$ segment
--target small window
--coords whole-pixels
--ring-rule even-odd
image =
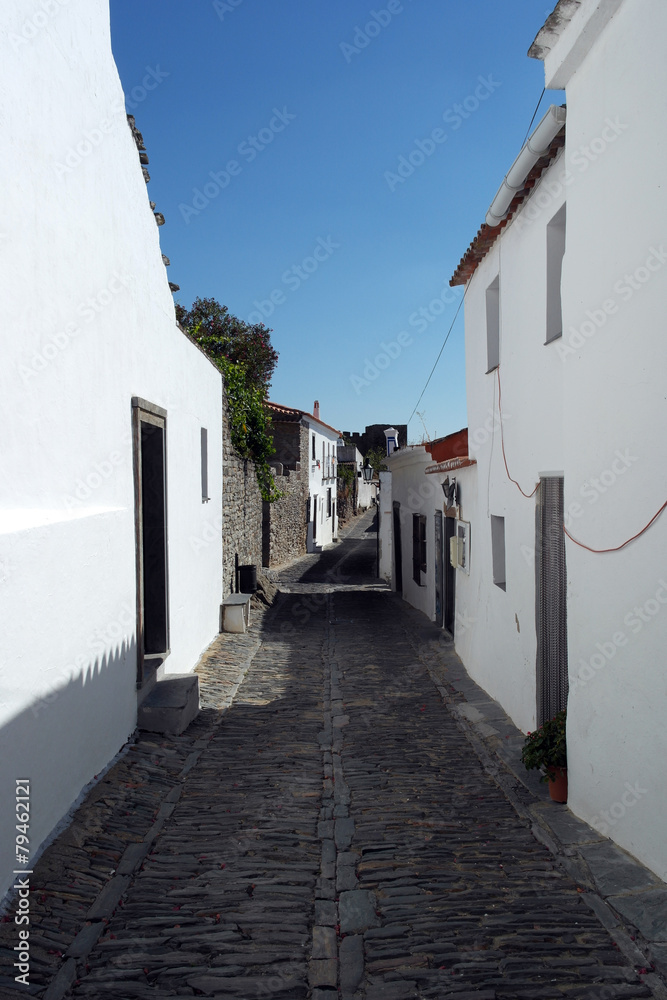
[[[327,517],[331,517],[332,513],[332,489],[328,487],[327,492]]]
[[[487,373],[496,369],[499,364],[500,315],[499,277],[497,276],[486,291],[486,313],[487,335]]]
[[[562,336],[561,277],[562,273],[562,265],[565,251],[566,209],[564,204],[547,225],[546,234],[547,245],[546,250],[546,265],[547,269],[546,282],[546,344]]]
[[[313,434],[312,437],[312,460],[315,461],[316,459],[316,441],[315,434]]]
[[[493,583],[503,590],[506,590],[505,547],[505,521],[504,517],[491,515],[491,522],[492,554],[493,576]]]
[[[210,500],[208,493],[208,455],[207,428],[201,427],[201,484],[202,502],[205,503]]]
[[[413,578],[414,582],[421,586],[421,573],[425,573],[427,569],[426,560],[426,517],[422,515],[413,514]]]

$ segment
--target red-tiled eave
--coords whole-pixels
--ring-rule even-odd
[[[471,466],[477,464],[476,459],[465,457],[456,457],[428,467],[424,470],[425,474],[431,474],[446,473]]]
[[[275,420],[285,422],[297,422],[304,417],[317,422],[322,426],[342,437],[342,432],[328,424],[312,414],[295,408],[287,407],[269,401],[266,405]]]
[[[547,153],[539,159],[528,175],[523,187],[515,195],[511,203],[507,214],[499,226],[493,227],[483,224],[461,260],[450,281],[450,286],[465,285],[470,280],[477,267],[492,247],[502,231],[510,222],[544,172],[553,161],[565,143],[565,128],[563,127],[551,144]]]

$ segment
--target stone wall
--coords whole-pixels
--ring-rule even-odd
[[[281,499],[272,503],[263,502],[263,555],[262,564],[266,567],[273,568],[281,566],[306,553],[307,526],[308,470],[297,471],[285,470],[283,476],[276,476],[276,487],[286,495]]]
[[[223,422],[223,597],[237,590],[237,566],[254,564],[258,570],[263,566],[273,568],[281,566],[306,553],[308,482],[308,461],[303,462],[299,472],[296,467],[302,455],[308,458],[309,431],[299,423],[275,423],[271,428],[276,448],[275,460],[278,465],[275,485],[286,497],[271,504],[262,500],[256,476],[255,463],[236,455],[231,443],[227,403],[225,398]]]
[[[262,564],[262,541],[263,503],[257,481],[254,462],[236,456],[232,447],[229,426],[227,401],[225,396],[223,413],[223,597],[236,591],[236,566],[254,564],[259,568]]]

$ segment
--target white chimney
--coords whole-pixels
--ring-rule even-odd
[[[313,415],[318,421],[320,418],[320,410],[319,401],[315,400],[313,407]]]

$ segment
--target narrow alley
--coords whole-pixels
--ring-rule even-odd
[[[145,998],[182,997],[390,1000],[455,997],[494,1000],[665,996],[661,982],[618,946],[620,936],[602,925],[583,886],[562,868],[517,812],[451,705],[459,695],[439,666],[444,639],[423,639],[415,613],[375,580],[375,528],[371,512],[358,520],[343,540],[320,556],[307,556],[277,577],[281,593],[271,609],[253,612],[252,629],[243,636],[220,635],[199,665],[203,711],[183,735],[168,739],[143,732],[93,789],[71,825],[36,864],[31,903],[31,986],[26,990],[3,976],[0,997]],[[13,922],[0,926],[4,956],[15,946]],[[523,785],[514,792],[526,803],[532,794]]]

